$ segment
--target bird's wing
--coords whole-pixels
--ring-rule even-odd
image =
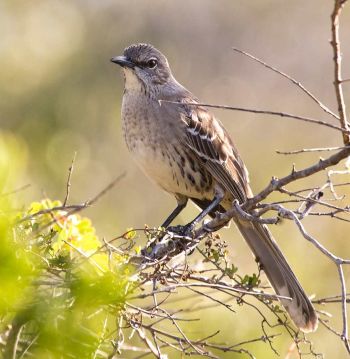
[[[209,112],[203,107],[185,104],[186,110],[182,118],[186,125],[186,143],[190,148],[200,158],[207,169],[217,181],[241,203],[245,201],[247,197],[251,196],[251,191],[249,185],[248,173],[245,166],[238,153],[231,139],[221,123]]]

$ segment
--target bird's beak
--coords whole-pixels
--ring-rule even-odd
[[[123,67],[133,68],[136,66],[124,56],[116,56],[111,59],[111,62],[115,63]]]

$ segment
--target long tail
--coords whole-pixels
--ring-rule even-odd
[[[280,299],[282,304],[297,327],[304,332],[309,332],[317,330],[318,320],[317,315],[313,306],[296,277],[271,234],[266,225],[250,222],[241,222],[237,221],[236,224],[265,273],[272,286],[277,294],[291,298],[291,300]]]

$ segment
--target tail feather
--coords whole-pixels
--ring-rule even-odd
[[[258,223],[236,221],[236,224],[265,273],[272,286],[277,294],[283,296],[291,298],[291,300],[284,299],[280,299],[282,304],[297,327],[304,332],[309,332],[317,330],[318,320],[317,315],[313,306],[300,284],[267,227],[268,226]]]

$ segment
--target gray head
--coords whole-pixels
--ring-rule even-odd
[[[126,48],[122,56],[117,56],[112,58],[111,61],[123,67],[126,81],[126,88],[137,85],[137,81],[147,87],[166,84],[169,80],[173,79],[166,57],[158,50],[151,45],[141,43],[132,45]]]

